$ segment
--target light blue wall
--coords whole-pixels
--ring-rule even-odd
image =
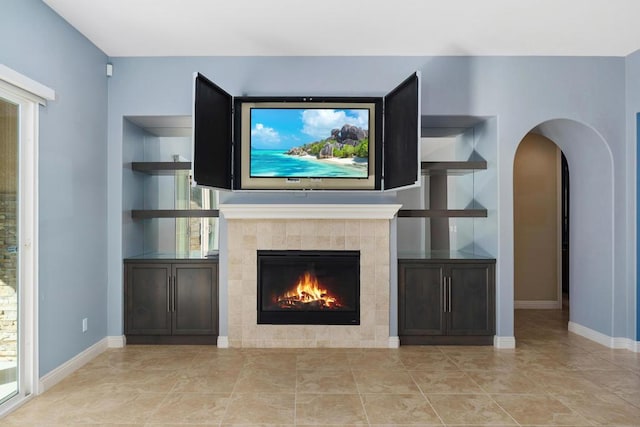
[[[138,126],[125,119],[123,122],[122,146],[123,154],[123,184],[122,189],[123,211],[126,212],[122,215],[123,227],[123,236],[128,236],[122,239],[122,248],[124,257],[128,257],[144,253],[144,221],[135,221],[131,219],[130,211],[133,209],[144,209],[143,203],[144,197],[143,191],[145,175],[133,172],[130,165],[134,161],[139,161],[144,158],[144,139],[150,135]]]
[[[39,0],[3,0],[0,15],[0,62],[17,71],[55,90],[57,99],[40,110],[39,169],[39,275],[39,332],[40,372],[42,376],[106,336],[107,234],[106,159],[107,151],[107,83],[105,75],[106,56]],[[89,329],[84,335],[81,330],[81,319],[87,317]]]
[[[630,227],[629,234],[636,236],[636,239],[629,239],[629,257],[632,267],[629,272],[628,312],[636,315],[635,330],[634,336],[640,342],[640,316],[637,311],[637,307],[640,307],[640,282],[637,267],[640,254],[639,246],[640,242],[640,218],[638,214],[637,202],[640,198],[640,185],[637,181],[640,177],[637,171],[637,165],[640,164],[638,145],[640,141],[640,78],[640,50],[626,57],[626,80],[627,108],[626,115],[627,123],[628,159],[629,180],[630,184],[628,194],[628,207],[630,214]]]
[[[486,131],[498,137],[494,160],[497,228],[497,335],[506,337],[513,336],[513,159],[518,145],[527,132],[543,122],[554,119],[569,119],[592,130],[608,155],[604,160],[612,174],[605,189],[613,203],[605,213],[611,221],[602,239],[592,230],[585,230],[587,247],[606,243],[605,258],[598,258],[599,251],[576,249],[573,262],[578,269],[583,265],[592,265],[593,276],[579,276],[587,283],[575,283],[582,307],[571,320],[609,336],[628,337],[635,326],[635,307],[627,306],[628,284],[627,234],[628,224],[625,113],[625,58],[503,57],[218,57],[214,58],[113,58],[114,71],[109,90],[109,145],[108,162],[109,184],[109,335],[122,333],[122,306],[111,302],[120,300],[122,291],[122,256],[120,239],[122,235],[122,115],[182,115],[191,113],[191,75],[198,70],[234,95],[382,95],[415,69],[422,71],[422,114],[427,115],[468,115],[497,117]],[[593,154],[583,155],[578,148],[581,141],[574,139],[573,162],[582,162],[597,168],[591,161]],[[597,209],[598,197],[572,208],[579,212]],[[268,202],[274,198],[270,195],[231,195],[257,202]],[[609,303],[604,306],[600,297],[604,294]],[[287,200],[287,195],[278,195],[280,200]]]

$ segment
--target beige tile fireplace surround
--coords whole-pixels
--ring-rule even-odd
[[[324,347],[372,347],[385,348],[398,346],[398,338],[389,336],[390,263],[390,223],[400,206],[395,204],[373,205],[354,204],[348,205],[228,205],[220,205],[220,211],[227,221],[228,243],[228,299],[228,337],[222,337],[218,345],[234,347],[294,347],[301,348]],[[257,250],[360,250],[360,325],[257,325],[257,254]]]

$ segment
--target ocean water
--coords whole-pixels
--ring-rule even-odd
[[[320,160],[309,157],[303,157],[288,155],[282,150],[263,150],[251,149],[251,156],[250,173],[251,177],[290,177],[307,178],[311,177],[328,178],[368,178],[368,173],[367,162],[359,162],[357,166],[337,164],[326,160]]]

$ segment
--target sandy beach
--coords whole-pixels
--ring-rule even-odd
[[[324,161],[337,164],[357,167],[361,167],[365,168],[368,166],[367,159],[365,158],[351,157],[353,158],[339,158],[335,157],[319,159],[316,157],[311,155],[301,156],[310,160],[320,161]]]

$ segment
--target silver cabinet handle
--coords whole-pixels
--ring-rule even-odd
[[[171,305],[171,296],[170,298],[171,290],[171,276],[168,275],[167,278],[166,296],[167,298],[167,312],[171,312],[171,308],[170,303]]]
[[[174,275],[173,280],[173,310],[171,311],[175,312],[176,310],[177,291],[177,287],[176,278]]]
[[[442,279],[442,299],[443,305],[442,309],[445,313],[447,310],[447,288],[446,284],[447,280],[446,276],[443,276]]]
[[[452,305],[451,298],[451,277],[448,278],[448,279],[448,311],[451,312],[451,303]]]

